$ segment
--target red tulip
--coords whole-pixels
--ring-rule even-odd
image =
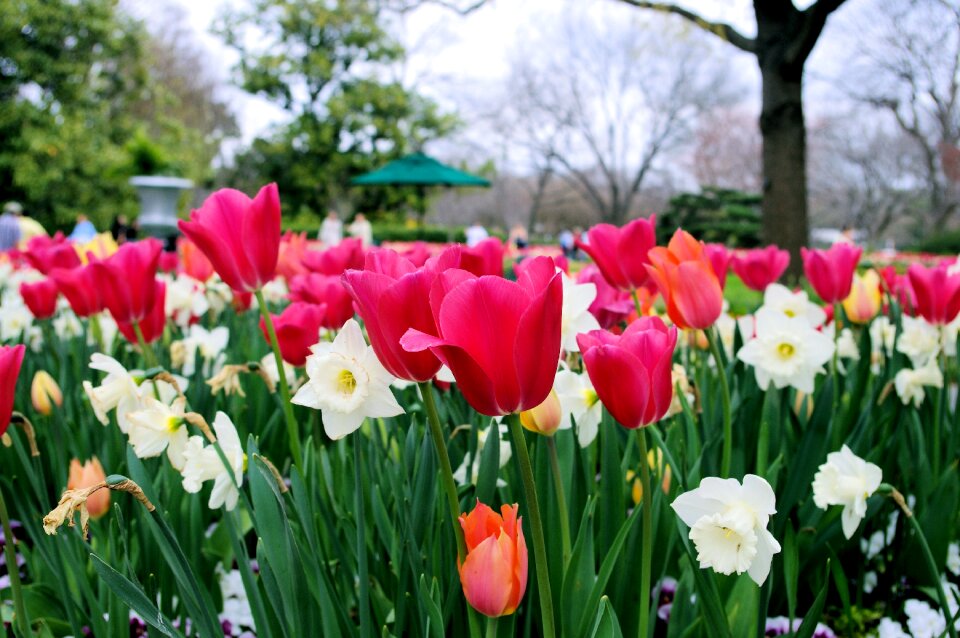
[[[326,306],[326,312],[323,318],[323,327],[334,330],[339,330],[354,314],[353,299],[339,276],[310,273],[296,276],[290,282],[290,299],[295,302],[301,302],[311,304],[322,304]]]
[[[68,301],[75,314],[79,317],[87,317],[103,311],[105,307],[103,296],[96,281],[93,263],[78,268],[68,269],[53,269],[50,273],[50,278],[55,281],[60,292]]]
[[[462,246],[461,251],[461,268],[478,276],[490,275],[503,277],[504,271],[504,245],[498,237],[488,237],[472,247]]]
[[[278,342],[282,357],[287,363],[299,367],[304,365],[311,347],[319,342],[319,332],[321,328],[326,310],[326,306],[299,302],[295,302],[286,307],[280,316],[272,315]],[[260,319],[260,328],[269,344],[269,337],[264,320]]]
[[[16,385],[25,351],[25,346],[20,344],[13,346],[0,346],[0,435],[6,432],[11,418],[14,402]]]
[[[672,376],[672,358],[677,338],[676,327],[667,328],[659,317],[641,317],[630,324],[619,337],[601,329],[578,335],[578,342],[588,374],[601,402],[620,424],[630,429],[648,425],[661,419],[669,409],[673,397]]]
[[[43,319],[51,317],[55,312],[59,293],[56,281],[50,278],[34,283],[22,283],[19,290],[24,302],[36,319]]]
[[[458,264],[457,249],[431,261],[429,267],[417,269],[411,261],[389,249],[381,249],[368,253],[364,270],[348,270],[343,276],[343,284],[355,302],[356,308],[366,327],[371,344],[379,360],[390,373],[399,378],[417,382],[424,382],[434,378],[442,364],[430,350],[409,353],[400,346],[401,338],[411,328],[430,335],[438,335],[434,317],[428,302],[432,286],[441,271]]]
[[[725,288],[726,279],[729,266],[733,253],[722,244],[712,243],[704,244],[704,250],[710,262],[714,272],[720,284],[721,289]]]
[[[95,282],[103,297],[105,305],[117,323],[133,323],[145,318],[155,305],[155,293],[157,289],[154,284],[162,245],[160,241],[152,239],[125,243],[118,250],[106,260],[91,264]]]
[[[713,324],[722,312],[723,294],[721,286],[710,262],[704,251],[703,244],[684,231],[677,229],[666,248],[656,247],[648,251],[651,265],[647,267],[651,277],[656,283],[666,303],[668,313],[672,321],[681,328],[705,329]]]
[[[788,251],[780,249],[775,245],[771,245],[764,248],[745,251],[734,255],[731,265],[734,272],[744,283],[750,289],[762,292],[772,283],[777,281],[789,265],[790,256]]]
[[[182,266],[182,271],[189,276],[201,282],[206,282],[212,275],[214,271],[213,266],[208,258],[200,250],[196,244],[186,237],[182,237],[178,239],[177,245]]]
[[[272,183],[263,187],[252,200],[241,192],[231,189],[222,189],[212,194],[199,209],[191,212],[190,221],[180,220],[179,228],[206,256],[225,283],[237,290],[249,292],[256,291],[273,278],[276,271],[279,251],[281,210],[277,186]]]
[[[518,412],[538,406],[550,392],[559,360],[562,293],[561,275],[555,272],[552,260],[544,256],[532,258],[515,283],[493,275],[478,277],[459,269],[446,270],[438,276],[432,287],[430,300],[439,335],[431,335],[415,328],[409,329],[401,340],[401,346],[409,352],[431,351],[451,369],[460,389],[471,406],[482,414],[494,416]]]
[[[233,290],[232,295],[231,304],[235,312],[240,313],[248,310],[251,308],[253,299],[253,292]]]
[[[176,273],[179,267],[179,255],[175,252],[162,251],[158,263],[158,270],[167,273]]]
[[[582,269],[577,275],[577,283],[594,283],[598,294],[588,309],[595,317],[602,328],[608,329],[624,321],[635,308],[630,294],[611,285],[596,266],[591,264]]]
[[[820,298],[825,302],[830,304],[841,301],[849,295],[852,284],[853,275],[861,255],[862,249],[851,244],[845,243],[837,243],[827,250],[822,250],[801,248],[801,254],[803,261],[805,275]]]
[[[916,312],[929,322],[933,324],[941,325],[949,323],[960,313],[960,273],[949,274],[947,264],[942,263],[932,268],[927,268],[919,264],[912,264],[908,269],[909,281],[916,296]]]
[[[579,248],[590,255],[608,282],[613,286],[622,290],[631,290],[641,286],[649,279],[645,266],[649,264],[648,251],[656,244],[655,229],[655,215],[651,215],[649,219],[635,219],[621,228],[608,224],[597,224],[588,231],[588,243],[576,242]]]
[[[362,269],[364,265],[364,252],[361,238],[346,238],[337,245],[322,251],[306,251],[302,258],[303,265],[310,271],[322,274],[339,276],[348,269]]]
[[[490,617],[509,615],[515,612],[525,592],[528,574],[528,554],[522,527],[522,518],[518,518],[518,505],[501,505],[501,515],[479,501],[471,514],[459,516],[459,521],[464,533],[467,549],[466,558],[458,568],[465,597],[472,607],[481,613]]]
[[[152,287],[154,302],[147,315],[138,321],[145,342],[149,344],[160,338],[164,331],[166,319],[165,310],[165,301],[166,285],[162,280],[154,279],[152,283],[146,285]],[[137,344],[138,342],[134,328],[133,323],[117,321],[119,330],[130,343]]]
[[[298,233],[288,232],[281,237],[277,269],[277,273],[289,282],[294,277],[308,272],[307,268],[303,265],[302,260],[306,252],[307,240],[306,232]]]
[[[81,261],[72,243],[66,240],[62,233],[57,233],[53,238],[47,237],[35,237],[28,242],[26,251],[23,253],[29,263],[37,270],[44,274],[48,274],[55,268],[73,269],[81,265]]]

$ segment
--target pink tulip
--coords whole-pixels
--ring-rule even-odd
[[[364,250],[361,238],[347,238],[337,245],[322,251],[307,251],[303,254],[302,263],[309,271],[332,276],[339,276],[348,269],[362,269],[364,264]]]
[[[252,200],[243,193],[232,189],[221,189],[212,194],[199,209],[191,212],[190,221],[180,220],[179,228],[206,256],[225,283],[235,290],[250,292],[258,290],[275,276],[279,252],[281,211],[277,185],[272,183],[264,186]]]
[[[777,281],[789,265],[790,256],[788,251],[780,249],[775,245],[771,245],[764,248],[743,251],[734,255],[731,265],[734,272],[744,283],[750,289],[762,292],[772,283]]]
[[[587,310],[595,317],[602,328],[609,329],[625,320],[634,309],[634,304],[631,298],[630,294],[611,285],[595,265],[590,264],[577,273],[576,283],[594,283],[597,290],[597,296]]]
[[[620,337],[602,329],[578,335],[578,342],[588,374],[601,402],[620,424],[630,429],[648,425],[661,419],[669,409],[673,397],[672,376],[672,358],[677,338],[676,327],[667,328],[659,317],[641,317],[631,323]]]
[[[50,272],[50,276],[56,283],[59,291],[66,298],[75,314],[79,317],[87,317],[103,311],[105,307],[103,297],[95,280],[94,265],[90,264],[72,269],[55,268]]]
[[[960,313],[960,273],[949,274],[947,264],[942,263],[932,268],[927,268],[919,264],[912,264],[908,269],[909,281],[916,296],[916,309],[917,313],[932,324],[943,325],[951,322]]]
[[[104,300],[105,305],[117,322],[133,323],[145,318],[154,306],[156,288],[154,284],[162,245],[160,241],[152,239],[125,243],[112,255],[106,260],[91,264],[94,280]]]
[[[354,314],[353,300],[350,293],[341,280],[340,276],[307,273],[295,276],[290,282],[290,297],[291,301],[326,306],[322,322],[323,327],[333,330],[339,330]]]
[[[6,432],[12,415],[16,385],[25,351],[25,346],[21,344],[13,346],[0,346],[0,435]]]
[[[56,282],[52,279],[46,279],[35,283],[21,283],[19,291],[22,299],[35,318],[40,319],[50,318],[55,312],[59,293]]]
[[[503,277],[504,272],[504,256],[505,248],[501,240],[495,236],[480,241],[475,247],[461,247],[461,268],[478,276],[491,275]]]
[[[851,244],[845,243],[839,243],[826,250],[800,248],[806,277],[820,298],[826,303],[830,304],[841,301],[849,295],[853,280],[853,276],[862,253],[862,249]]]
[[[33,238],[29,241],[24,255],[29,263],[37,270],[44,274],[48,274],[55,268],[73,269],[81,265],[81,261],[72,243],[66,240],[62,233],[58,232],[53,238],[42,236]]]
[[[310,353],[310,348],[319,342],[319,332],[322,326],[326,306],[307,303],[295,302],[286,307],[280,316],[273,315],[273,320],[282,357],[288,363],[294,366],[300,367],[304,365]],[[266,326],[261,317],[260,328],[269,344],[269,338]]]
[[[166,285],[162,280],[156,279],[150,285],[153,290],[154,303],[146,316],[136,321],[140,329],[146,343],[152,343],[163,335],[166,320],[165,309],[165,301]],[[118,328],[122,335],[132,344],[137,344],[138,342],[133,322],[117,321]]]
[[[642,286],[648,279],[648,273],[645,267],[649,263],[648,252],[656,244],[655,227],[655,215],[651,215],[648,219],[636,219],[619,228],[610,224],[597,224],[588,231],[588,243],[577,242],[578,247],[591,257],[607,281],[614,287],[628,291]]]
[[[726,279],[731,259],[734,255],[725,245],[716,243],[704,244],[704,251],[720,284],[721,289],[725,288]]]

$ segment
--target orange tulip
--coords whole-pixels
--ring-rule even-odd
[[[664,298],[670,318],[678,327],[704,329],[712,325],[722,312],[723,294],[721,286],[702,244],[685,231],[677,229],[666,248],[657,246],[651,249],[648,254],[651,264],[647,268]]]
[[[105,480],[105,473],[101,464],[97,458],[93,458],[82,465],[77,459],[73,459],[70,465],[67,488],[72,490],[91,487]],[[108,512],[110,505],[110,489],[100,489],[93,493],[87,500],[87,508],[91,518],[97,519]]]
[[[860,324],[868,323],[880,310],[882,301],[879,275],[872,269],[861,275],[855,273],[849,296],[843,300],[842,305],[845,312],[850,321]]]
[[[532,432],[548,436],[553,435],[560,427],[563,416],[558,396],[552,389],[546,399],[538,406],[520,413],[521,426]]]
[[[500,514],[478,501],[474,510],[469,515],[461,515],[459,520],[464,533],[467,549],[467,557],[458,568],[465,596],[472,607],[489,618],[513,614],[522,599],[526,587],[528,571],[528,558],[526,545],[521,525],[522,520],[517,517],[518,505],[502,505]]]

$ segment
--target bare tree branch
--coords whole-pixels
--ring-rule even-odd
[[[801,12],[802,20],[802,25],[786,55],[789,64],[802,64],[806,60],[819,38],[829,16],[843,4],[846,0],[820,0]]]
[[[700,28],[717,36],[741,50],[752,53],[756,53],[755,40],[745,36],[728,23],[710,21],[689,10],[674,4],[670,3],[641,0],[619,0],[624,3],[635,7],[655,10],[680,16],[694,24]]]

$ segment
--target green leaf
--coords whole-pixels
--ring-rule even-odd
[[[726,613],[732,634],[738,638],[755,638],[759,605],[759,588],[747,574],[738,575],[733,588],[727,599]]]
[[[812,638],[814,632],[817,624],[820,620],[828,593],[830,580],[830,560],[827,561],[827,572],[824,577],[824,583],[819,593],[808,611],[796,633],[795,638]]]
[[[590,635],[591,638],[623,638],[618,619],[616,614],[608,598],[605,595],[601,600],[593,629]]]
[[[427,611],[427,619],[429,623],[429,631],[432,638],[444,638],[444,625],[441,611],[441,607],[439,586],[436,578],[431,578],[429,588],[427,584],[427,578],[425,574],[421,574],[419,585],[421,602]]]
[[[101,559],[98,555],[91,553],[92,564],[97,573],[116,595],[147,623],[162,634],[171,638],[175,638],[181,635],[172,624],[148,598],[140,588]]]
[[[492,422],[488,427],[485,443],[481,454],[479,472],[476,487],[476,498],[483,503],[491,503],[495,492],[500,466],[500,438],[499,427],[496,422]]]
[[[580,626],[589,610],[580,603],[593,588],[596,581],[594,558],[593,533],[594,535],[593,515],[596,499],[590,498],[584,511],[579,533],[572,549],[570,562],[564,575],[561,596],[561,628],[568,631]]]
[[[788,521],[785,528],[783,550],[784,572],[784,577],[789,617],[796,618],[797,591],[799,575],[799,564],[796,535],[792,524]]]

